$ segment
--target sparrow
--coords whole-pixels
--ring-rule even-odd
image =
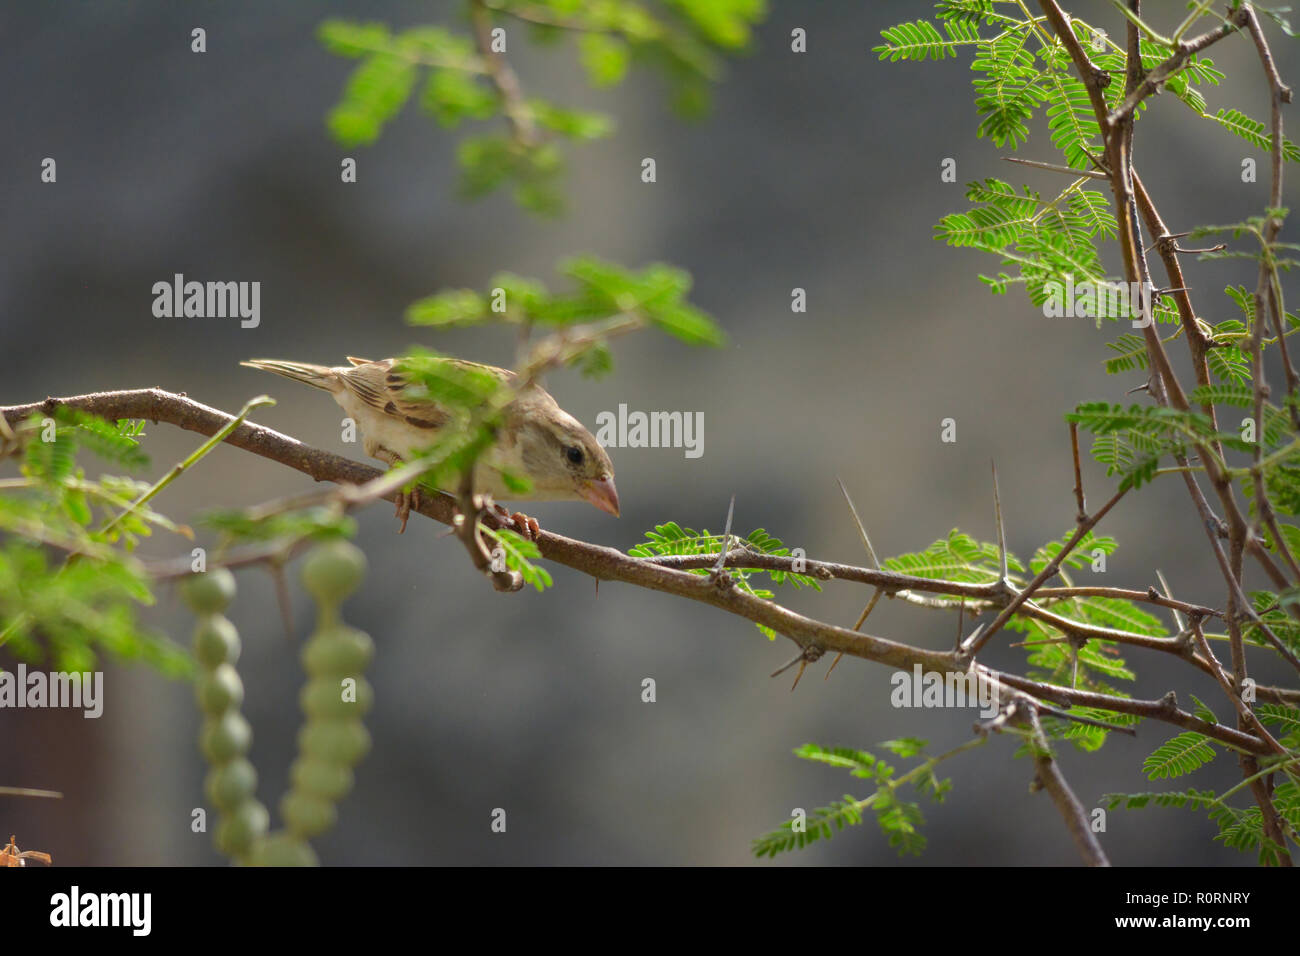
[[[505,407],[495,443],[475,462],[474,490],[496,500],[583,500],[616,517],[621,513],[612,462],[597,440],[579,421],[560,408],[552,396],[536,384],[528,385]],[[408,395],[409,380],[396,368],[396,359],[370,360],[348,356],[349,366],[334,367],[269,359],[252,359],[240,365],[261,369],[329,392],[358,427],[367,454],[392,466],[411,459],[434,443],[444,428],[457,428],[457,416],[433,400]],[[442,361],[490,372],[512,387],[518,380],[512,371],[448,357]],[[497,511],[511,518],[522,533],[535,538],[540,529],[535,520],[518,512],[512,515],[498,504]],[[532,487],[522,494],[508,489],[501,471],[528,478]],[[406,495],[397,507],[403,532],[412,502]],[[447,478],[442,490],[455,494],[459,491],[459,477]]]

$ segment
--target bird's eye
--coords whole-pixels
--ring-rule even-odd
[[[570,463],[577,465],[583,463],[584,455],[582,449],[576,446],[566,446],[564,449],[565,456]]]

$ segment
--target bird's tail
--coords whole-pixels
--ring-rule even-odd
[[[268,359],[253,359],[239,363],[242,365],[265,370],[296,381],[331,392],[339,391],[341,385],[336,371],[329,367],[307,363]]]

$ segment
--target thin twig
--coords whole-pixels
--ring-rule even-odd
[[[478,50],[487,67],[489,77],[501,97],[504,112],[516,141],[525,148],[535,147],[540,141],[531,109],[525,100],[517,77],[509,63],[502,54],[493,49],[491,12],[489,6],[481,0],[470,0],[470,12]]]
[[[1051,797],[1086,864],[1090,866],[1107,867],[1110,863],[1090,824],[1088,813],[1069,786],[1054,757],[1042,728],[1034,705],[1027,704],[1017,709],[1017,716],[1022,716],[1029,728],[1035,753],[1036,780]]]
[[[1077,423],[1072,421],[1069,425],[1075,478],[1074,492],[1077,506],[1076,521],[1085,520],[1087,513],[1081,473],[1080,455]]]
[[[1168,58],[1148,71],[1137,88],[1128,94],[1124,102],[1111,114],[1110,121],[1113,125],[1131,117],[1141,102],[1185,66],[1190,57],[1235,32],[1241,24],[1225,20],[1220,26],[1188,41],[1178,41],[1178,49]]]
[[[1274,752],[1284,756],[1289,755],[1289,751],[1278,742],[1242,698],[1234,682],[1227,674],[1217,660],[1204,635],[1199,621],[1193,621],[1190,626],[1202,653],[1211,664],[1215,678],[1238,713],[1252,728],[1254,732],[1272,748]]]

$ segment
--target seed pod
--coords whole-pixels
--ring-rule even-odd
[[[337,818],[334,802],[293,789],[281,801],[280,810],[290,831],[302,837],[310,837],[326,831],[333,827]]]
[[[237,661],[241,651],[241,645],[237,630],[229,620],[218,615],[203,618],[195,631],[194,644],[195,654],[200,664],[205,668],[212,669],[223,663],[233,664]]]
[[[227,855],[235,857],[243,856],[251,847],[257,839],[265,834],[269,826],[269,814],[265,807],[255,800],[248,800],[241,804],[230,814],[222,819],[218,825],[214,837],[214,842],[218,850]]]
[[[373,702],[373,690],[365,678],[355,677],[355,693],[348,692],[349,699],[345,699],[345,690],[341,678],[313,678],[304,687],[300,695],[300,705],[310,719],[327,719],[358,718],[367,713]]]
[[[196,695],[201,712],[209,716],[219,716],[227,710],[239,708],[243,701],[244,693],[242,682],[233,666],[228,663],[221,663],[215,669],[202,674],[196,686]]]
[[[200,749],[212,764],[219,765],[246,754],[251,746],[252,729],[246,719],[237,711],[228,711],[220,717],[206,720],[200,732]]]
[[[232,811],[246,801],[252,799],[256,791],[257,775],[255,768],[247,759],[241,757],[210,770],[205,782],[205,791],[210,801],[220,810],[224,812]]]
[[[302,663],[307,673],[313,677],[332,676],[348,676],[362,671],[371,661],[373,654],[373,643],[365,632],[341,625],[335,625],[318,631],[306,645],[301,654]]]
[[[292,834],[280,831],[260,840],[252,853],[250,861],[252,865],[275,867],[306,866],[319,866],[319,861],[311,846],[304,840]]]
[[[181,586],[182,597],[190,608],[198,615],[220,614],[228,606],[235,596],[236,587],[233,575],[226,568],[215,568],[211,571],[193,575],[184,579]]]
[[[359,585],[366,569],[366,558],[361,550],[347,541],[335,540],[317,546],[305,560],[302,575],[304,584],[321,605],[337,605]]]
[[[306,757],[301,757],[296,760],[291,769],[291,778],[295,792],[300,792],[336,802],[349,792],[353,785],[353,774],[349,765]]]
[[[321,719],[308,722],[301,730],[298,737],[299,750],[304,756],[317,758],[323,762],[350,766],[356,764],[370,749],[371,739],[367,729],[358,719]]]

